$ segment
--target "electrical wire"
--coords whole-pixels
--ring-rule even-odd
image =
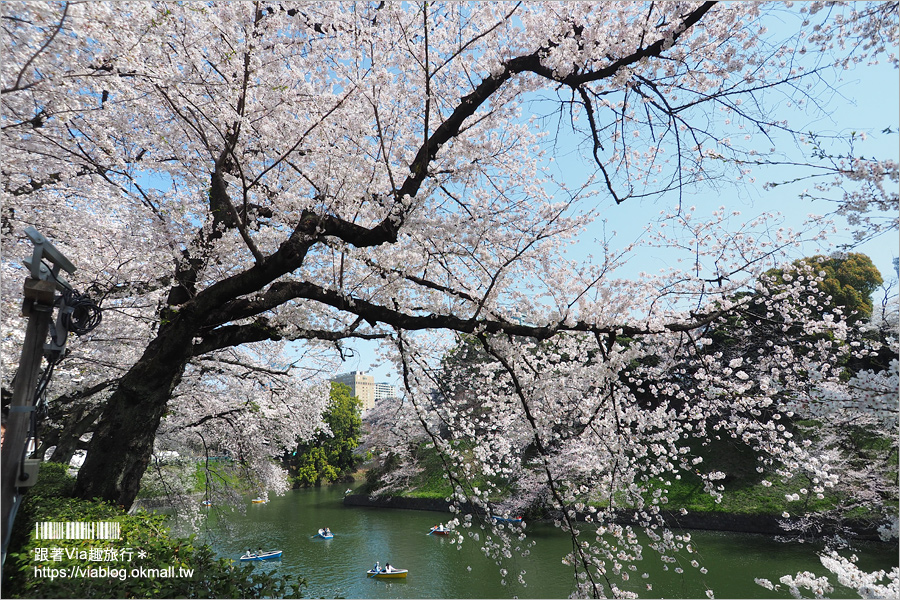
[[[62,317],[63,323],[68,331],[72,332],[79,336],[84,335],[100,325],[102,318],[102,310],[89,296],[68,289],[63,292],[62,297],[64,305],[73,308],[71,312],[65,312]]]
[[[100,325],[102,318],[101,308],[88,296],[66,288],[61,295],[60,315],[65,333],[72,332],[80,336],[88,333]],[[37,440],[37,430],[39,422],[46,418],[48,411],[46,399],[46,390],[52,377],[55,366],[65,358],[65,353],[61,351],[54,353],[49,353],[47,357],[48,365],[42,374],[37,384],[33,404],[36,410],[32,412],[31,429],[31,436]],[[65,346],[65,338],[59,345]]]
[[[80,336],[96,328],[102,322],[102,310],[88,295],[77,292],[55,274],[53,266],[42,259],[42,264],[50,275],[63,290],[62,295],[62,305],[72,308],[71,312],[67,311],[62,317],[67,330],[75,333]]]
[[[63,329],[66,335],[71,331],[80,336],[88,333],[100,325],[102,318],[102,309],[88,296],[68,288],[63,291],[58,301]],[[38,380],[33,398],[29,404],[35,408],[31,413],[23,455],[20,464],[20,471],[24,474],[24,466],[28,451],[28,439],[37,442],[40,423],[47,417],[48,411],[46,392],[48,386],[52,378],[55,367],[65,358],[65,353],[61,351],[47,354],[48,365]],[[65,338],[59,345],[65,346]]]

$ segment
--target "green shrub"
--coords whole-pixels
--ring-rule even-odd
[[[253,566],[236,564],[232,559],[217,558],[210,547],[196,543],[193,538],[172,538],[164,524],[165,516],[143,512],[131,515],[109,504],[66,497],[75,481],[55,465],[44,463],[38,483],[28,494],[19,512],[4,571],[4,597],[31,598],[259,598],[300,597],[304,580],[287,576],[254,572]],[[38,540],[32,533],[36,523],[45,522],[69,522],[114,521],[120,525],[120,538],[115,540]]]

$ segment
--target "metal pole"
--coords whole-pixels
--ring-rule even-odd
[[[18,370],[14,382],[14,389],[7,426],[0,449],[0,487],[2,510],[0,521],[2,528],[2,562],[5,563],[12,526],[19,499],[18,488],[21,484],[20,478],[22,461],[25,457],[29,423],[34,406],[36,388],[53,309],[55,286],[53,282],[28,278],[25,283],[24,290],[23,316],[29,317]]]

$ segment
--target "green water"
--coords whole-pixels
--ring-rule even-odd
[[[342,506],[344,486],[311,490],[298,490],[279,497],[272,496],[266,505],[249,505],[245,514],[212,508],[200,535],[223,555],[236,559],[248,548],[280,549],[284,552],[282,561],[255,564],[257,569],[270,569],[305,577],[310,584],[303,591],[305,598],[565,598],[574,591],[573,571],[559,559],[571,549],[571,539],[548,524],[527,524],[528,539],[536,542],[528,557],[514,556],[502,565],[508,572],[505,585],[494,561],[486,557],[478,544],[467,539],[460,550],[447,538],[427,534],[431,526],[450,516],[444,513]],[[783,575],[808,570],[819,576],[826,574],[815,553],[818,547],[808,544],[784,544],[762,535],[691,531],[694,554],[682,554],[666,573],[654,550],[645,547],[643,559],[627,581],[615,580],[618,586],[652,598],[705,598],[710,587],[718,598],[790,598],[788,590],[772,592],[753,583],[756,576],[776,582]],[[857,550],[861,566],[870,570],[897,566],[897,547],[871,545]],[[409,570],[408,579],[391,581],[368,579],[365,572],[377,561]],[[319,528],[329,526],[336,536],[331,540],[312,538]],[[848,589],[837,586],[831,597],[858,597]],[[700,563],[695,569],[690,563],[693,558]],[[709,570],[705,575],[699,572],[700,566]],[[524,585],[517,580],[523,570]],[[680,566],[683,574],[673,571]]]

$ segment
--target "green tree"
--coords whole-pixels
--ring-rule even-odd
[[[332,383],[329,407],[322,416],[330,431],[320,431],[310,440],[298,443],[296,451],[287,461],[289,470],[296,485],[319,485],[324,482],[333,482],[354,469],[359,461],[354,451],[359,444],[362,430],[361,411],[361,402],[356,396],[352,396],[349,386],[338,383]]]
[[[848,253],[829,256],[817,255],[797,260],[792,265],[798,269],[809,267],[814,275],[821,275],[822,279],[817,288],[832,299],[822,305],[823,312],[830,311],[839,306],[849,322],[871,318],[873,307],[872,295],[883,282],[881,274],[867,255],[860,253]],[[772,269],[767,274],[774,277],[776,284],[785,284],[783,269]]]
[[[873,307],[872,294],[883,281],[880,273],[866,254],[850,253],[829,256],[817,255],[796,260],[786,267],[768,270],[760,281],[766,292],[742,292],[733,296],[732,300],[753,299],[743,310],[735,311],[723,321],[710,327],[706,334],[714,342],[707,350],[722,353],[725,360],[757,353],[772,351],[773,344],[784,342],[788,337],[805,336],[803,329],[809,325],[804,319],[821,320],[838,309],[849,324],[871,318]],[[776,309],[766,300],[779,294],[786,294],[793,298],[781,303],[781,309]]]

